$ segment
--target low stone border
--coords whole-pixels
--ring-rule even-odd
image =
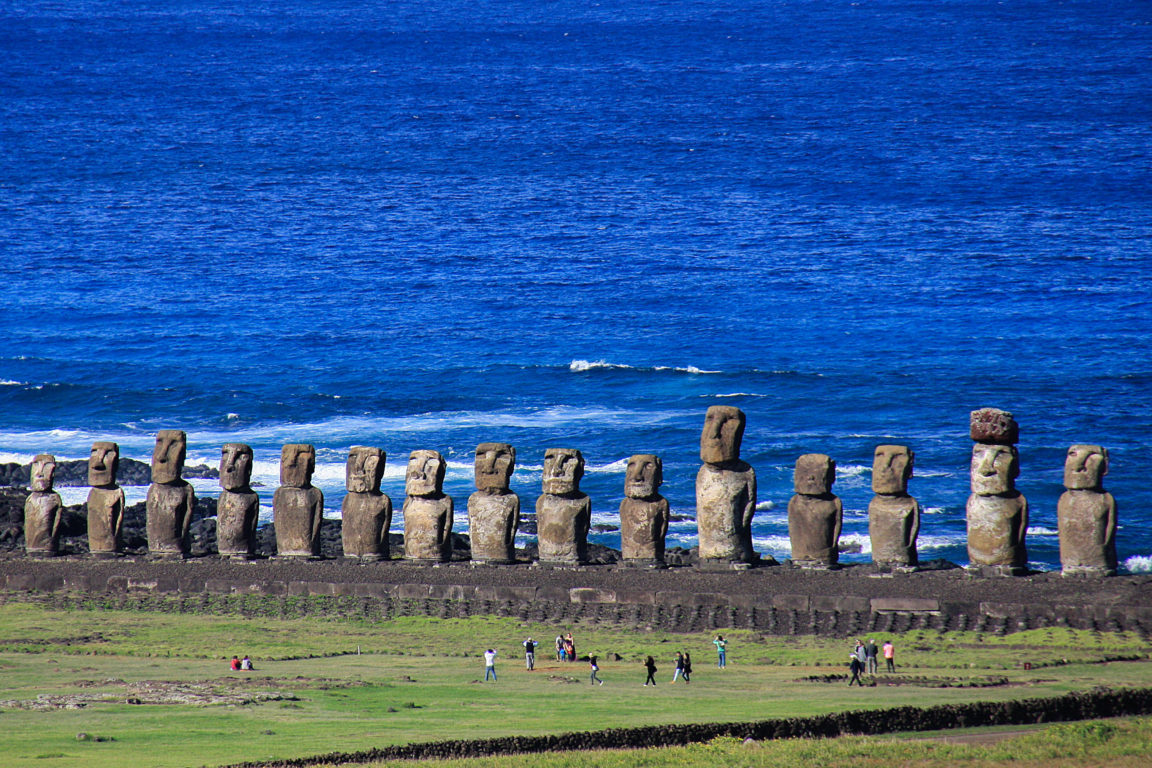
[[[846,735],[864,735],[1084,720],[1112,717],[1152,714],[1152,689],[1101,690],[1057,697],[999,702],[981,702],[925,708],[906,707],[852,711],[814,717],[767,720],[747,723],[716,723],[656,726],[530,737],[526,736],[422,743],[286,760],[237,763],[223,768],[282,768],[328,764],[350,764],[389,760],[451,759],[516,754],[603,749],[631,749],[688,745],[724,736],[741,739],[822,738]]]

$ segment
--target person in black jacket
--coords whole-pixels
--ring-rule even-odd
[[[647,678],[644,684],[646,686],[650,684],[654,686],[657,684],[654,676],[657,670],[656,664],[652,656],[648,656],[644,664],[647,672]]]

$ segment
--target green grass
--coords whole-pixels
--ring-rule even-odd
[[[346,751],[417,741],[547,733],[681,722],[740,721],[821,714],[849,709],[914,706],[1054,695],[1101,685],[1152,686],[1148,649],[1138,637],[1049,629],[998,637],[968,633],[915,632],[894,636],[901,675],[963,682],[995,675],[1016,685],[992,688],[885,686],[862,689],[804,680],[811,676],[843,673],[851,642],[843,639],[765,637],[749,631],[729,631],[729,669],[717,671],[711,634],[680,635],[607,627],[547,627],[505,618],[437,619],[408,617],[376,622],[359,619],[280,618],[92,610],[54,610],[31,604],[0,604],[0,700],[30,701],[46,695],[108,693],[116,700],[49,712],[0,707],[0,752],[5,766],[108,765],[195,766]],[[161,681],[167,689],[191,682],[208,692],[250,695],[263,692],[284,698],[243,705],[125,704],[143,681]],[[599,653],[605,686],[589,686],[587,664],[555,662],[547,651],[560,630],[574,632],[580,652]],[[670,685],[673,653],[684,648],[694,655],[694,683]],[[501,651],[500,682],[484,684],[481,652],[489,646]],[[537,673],[524,672],[520,644],[529,633],[542,643]],[[226,667],[231,654],[252,654],[259,669],[242,676]],[[644,688],[642,659],[649,653],[657,657],[659,688]],[[105,740],[76,741],[80,731]],[[1139,657],[1134,661],[1103,661],[1119,657]]]

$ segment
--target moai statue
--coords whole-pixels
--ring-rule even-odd
[[[1069,448],[1064,469],[1064,485],[1067,490],[1060,497],[1057,508],[1062,574],[1067,575],[1110,576],[1116,574],[1117,560],[1115,545],[1115,534],[1117,526],[1117,505],[1112,495],[1102,488],[1103,476],[1108,473],[1108,450],[1098,445],[1074,445]]]
[[[920,524],[920,508],[918,502],[907,493],[908,480],[913,474],[914,454],[908,447],[897,445],[882,445],[875,448],[872,478],[872,489],[876,495],[869,504],[869,528],[873,563],[898,570],[914,570],[918,563],[916,543]]]
[[[506,564],[515,562],[515,537],[520,517],[520,501],[518,496],[510,490],[510,480],[515,467],[516,452],[512,445],[504,443],[483,443],[477,446],[475,456],[475,484],[477,489],[468,499],[469,528],[471,544],[471,559],[473,563]]]
[[[793,564],[804,568],[825,569],[836,566],[838,562],[838,544],[842,526],[842,501],[831,491],[836,475],[836,463],[829,456],[822,454],[804,454],[797,459],[794,475],[795,494],[788,503],[788,518]]]
[[[662,480],[662,461],[658,456],[649,454],[637,454],[629,458],[625,479],[625,497],[621,503],[619,513],[621,525],[622,562],[628,566],[664,567],[665,539],[668,527],[670,510],[668,500],[658,493]]]
[[[91,487],[87,500],[87,532],[90,556],[96,558],[112,558],[122,550],[121,531],[125,506],[125,493],[116,483],[119,461],[119,446],[113,442],[95,442],[92,446],[88,463],[88,483]]]
[[[1018,440],[1018,426],[1011,413],[997,409],[987,408],[971,412],[970,435],[975,442],[970,469],[972,494],[967,501],[967,536],[970,565],[984,575],[1021,575],[1026,573],[1027,557],[1025,538],[1028,521],[1027,499],[1015,489],[1015,480],[1019,473],[1019,459],[1015,444]]]
[[[584,472],[584,458],[578,449],[546,449],[542,483],[543,494],[536,501],[539,563],[543,565],[579,565],[587,562],[587,537],[591,523],[591,499],[578,488]]]
[[[403,507],[405,530],[404,547],[406,560],[422,563],[434,563],[450,561],[453,552],[452,531],[454,508],[453,499],[442,492],[446,463],[441,454],[433,450],[416,450],[411,453],[406,473],[406,498]]]
[[[250,486],[253,463],[253,451],[247,444],[229,443],[222,446],[219,473],[219,482],[222,489],[217,502],[217,525],[216,532],[218,552],[221,557],[240,559],[251,558],[254,554],[259,511],[259,497]]]
[[[278,556],[296,558],[315,558],[320,556],[320,529],[323,517],[324,499],[322,491],[310,484],[315,468],[315,448],[309,444],[287,444],[282,447],[280,467],[280,486],[273,494],[273,518]]]
[[[179,430],[160,430],[157,435],[152,459],[151,480],[146,502],[146,524],[149,555],[170,558],[186,557],[189,550],[188,532],[195,503],[195,494],[191,485],[182,479],[181,475],[186,455],[186,434]]]
[[[723,569],[748,567],[759,559],[752,546],[751,527],[757,496],[756,476],[753,468],[738,457],[747,417],[739,409],[729,406],[710,406],[707,412],[700,442],[700,458],[704,462],[696,478],[696,508],[699,542],[698,567],[704,569]]]
[[[384,474],[386,462],[386,452],[378,448],[354,446],[350,449],[346,467],[346,494],[341,507],[343,554],[345,558],[354,558],[364,561],[387,560],[390,555],[388,532],[392,522],[393,509],[390,497],[380,491],[380,484]]]
[[[56,467],[56,461],[53,455],[43,454],[35,456],[31,468],[30,488],[31,492],[26,499],[24,507],[24,522],[25,550],[27,554],[40,557],[52,557],[58,555],[59,541],[59,529],[63,508],[61,497],[53,490],[54,474]]]

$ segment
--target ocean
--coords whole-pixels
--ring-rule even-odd
[[[458,531],[465,533],[475,445],[506,440],[519,451],[513,487],[529,512],[538,496],[545,448],[581,449],[598,542],[618,547],[617,516],[628,455],[659,453],[673,515],[668,545],[692,546],[699,433],[710,404],[736,405],[748,415],[742,455],[758,472],[757,550],[788,558],[786,509],[797,455],[823,452],[836,459],[848,562],[867,562],[871,458],[877,443],[908,444],[917,456],[910,491],[924,507],[919,556],[964,563],[970,410],[988,405],[1012,411],[1021,425],[1019,488],[1030,501],[1029,556],[1034,569],[1059,568],[1056,516],[1064,454],[1071,443],[1104,444],[1112,457],[1106,485],[1119,502],[1118,548],[1124,571],[1152,571],[1152,6],[1145,2],[933,0],[515,2],[61,1],[0,3],[0,461],[27,461],[37,452],[84,459],[93,440],[117,440],[124,455],[148,461],[157,429],[186,429],[190,463],[217,463],[223,442],[251,443],[267,518],[282,443],[313,442],[329,516],[339,516],[348,447],[376,445],[389,453],[384,488],[399,509],[408,452],[431,447],[447,456]],[[83,501],[87,489],[60,489],[68,503]],[[194,481],[199,494],[216,495],[214,480]]]

